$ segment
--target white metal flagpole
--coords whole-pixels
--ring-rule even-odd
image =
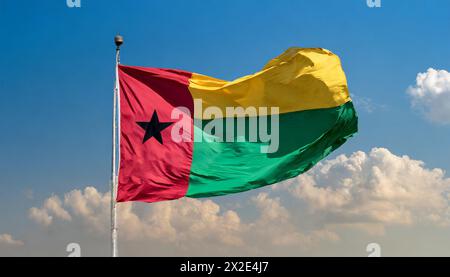
[[[111,188],[111,257],[118,257],[117,234],[117,219],[116,200],[117,186],[118,182],[117,165],[117,146],[118,142],[117,137],[118,130],[117,126],[119,125],[119,132],[120,130],[120,117],[118,120],[118,109],[120,112],[119,91],[119,85],[118,66],[120,63],[120,47],[123,43],[123,38],[119,35],[115,36],[116,52],[115,80],[115,86],[113,100],[113,119],[112,152],[112,165]],[[120,133],[119,136],[120,139]]]

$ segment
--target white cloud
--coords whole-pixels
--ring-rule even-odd
[[[58,196],[52,196],[46,200],[43,207],[49,214],[53,214],[55,217],[66,221],[70,221],[71,217],[67,211],[62,207],[62,203]]]
[[[22,241],[14,239],[12,236],[13,235],[8,234],[4,233],[6,234],[0,234],[0,245],[4,245],[17,246],[23,246],[24,244]]]
[[[294,182],[279,185],[274,189],[286,189],[291,192],[293,196],[305,202],[313,215],[326,215],[329,226],[337,225],[364,229],[373,234],[383,234],[383,225],[409,225],[423,223],[444,226],[450,225],[450,209],[449,202],[450,180],[444,176],[444,171],[440,169],[428,169],[422,161],[414,160],[406,156],[397,156],[384,148],[374,148],[367,154],[360,151],[354,153],[350,156],[341,155],[334,159],[320,163],[307,173],[298,177]]]
[[[232,210],[223,210],[218,204],[211,200],[202,200],[186,198],[175,201],[170,201],[150,204],[134,203],[118,203],[118,225],[121,239],[128,241],[145,241],[152,240],[171,244],[184,249],[200,245],[205,245],[237,247],[246,251],[256,253],[260,247],[281,246],[295,246],[304,248],[311,247],[323,240],[330,240],[335,241],[339,239],[334,232],[323,230],[315,230],[307,234],[300,231],[291,221],[291,216],[285,207],[281,205],[279,198],[272,198],[266,193],[261,193],[251,199],[250,205],[257,209],[259,215],[256,219],[243,221],[238,213]],[[109,235],[110,201],[110,194],[98,192],[95,187],[87,187],[83,190],[74,190],[65,194],[63,204],[57,196],[52,196],[44,202],[43,208],[30,208],[30,217],[39,224],[49,227],[59,223],[81,224],[83,229],[96,235],[105,236]],[[57,216],[56,210],[60,211]]]
[[[29,211],[29,217],[33,220],[43,225],[48,226],[53,222],[54,217],[63,220],[67,221],[71,221],[71,217],[69,213],[62,207],[62,203],[59,197],[54,195],[45,200],[45,201],[41,208],[32,207]]]
[[[130,226],[122,229],[125,236],[129,239],[149,238],[178,244],[186,242],[196,242],[204,240],[208,240],[230,245],[241,245],[242,241],[239,236],[242,229],[241,220],[237,213],[230,210],[222,212],[220,206],[211,200],[181,199],[182,200],[151,204],[151,207],[146,207],[140,210],[134,208],[135,205],[130,203],[124,204],[120,204],[120,226]]]
[[[316,245],[321,241],[338,241],[339,239],[338,235],[332,231],[321,229],[314,230],[307,234],[301,231],[292,221],[292,217],[288,210],[280,204],[280,198],[270,198],[268,193],[259,193],[257,196],[252,198],[252,200],[260,211],[260,215],[259,219],[252,223],[250,223],[251,235],[259,238],[261,243],[270,243],[270,245],[281,246],[288,246],[295,247],[310,248]]]
[[[348,156],[342,155],[320,163],[303,175],[263,190],[248,198],[229,198],[238,200],[221,205],[210,199],[184,199],[150,204],[136,203],[118,203],[120,246],[128,245],[129,253],[149,254],[143,245],[168,249],[168,255],[179,253],[222,255],[284,255],[288,253],[323,253],[317,250],[324,246],[330,249],[331,245],[347,243],[349,234],[363,236],[387,236],[387,226],[412,230],[417,226],[435,227],[440,230],[450,226],[450,208],[449,204],[450,180],[441,169],[429,169],[423,162],[404,156],[398,156],[383,148],[375,148],[367,153],[359,151]],[[87,187],[82,190],[72,190],[60,198],[54,195],[45,200],[41,208],[30,208],[30,217],[40,224],[60,231],[63,226],[96,240],[109,237],[110,194],[99,192],[95,187]]]
[[[52,223],[53,219],[53,217],[49,215],[45,209],[35,208],[37,207],[32,207],[29,211],[29,218],[40,224],[47,226],[48,226]]]
[[[81,220],[84,225],[89,227],[91,231],[104,231],[109,229],[104,227],[109,225],[108,224],[110,216],[110,193],[99,193],[95,187],[86,187],[84,191],[78,190],[73,190],[65,194],[64,199],[64,205],[67,210],[71,212],[71,214]]]
[[[363,111],[369,114],[376,112],[374,111],[386,110],[387,106],[386,105],[377,103],[372,99],[368,97],[361,96],[358,94],[351,93],[351,97],[353,102],[358,111]]]
[[[416,78],[416,84],[408,88],[407,93],[411,96],[413,106],[423,112],[428,119],[434,122],[446,124],[450,124],[450,72],[443,70],[436,70],[430,67],[427,72],[419,73]]]
[[[150,204],[118,203],[118,217],[120,234],[125,240],[155,239],[177,243],[190,240],[212,239],[229,245],[240,245],[242,242],[238,235],[241,230],[241,224],[240,219],[236,212],[230,210],[223,212],[217,204],[210,200],[183,199],[181,200]],[[44,201],[43,209],[34,207],[30,209],[30,217],[40,224],[47,226],[54,224],[53,216],[64,221],[68,221],[72,218],[86,227],[89,231],[104,235],[109,232],[110,207],[110,193],[100,193],[93,187],[87,187],[83,190],[74,190],[64,195],[64,208],[56,204],[62,204],[57,196],[53,196]]]

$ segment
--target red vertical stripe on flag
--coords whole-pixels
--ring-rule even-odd
[[[188,88],[191,73],[183,71],[125,66],[119,66],[121,138],[120,145],[121,150],[117,202],[132,201],[154,202],[179,198],[184,196],[188,187],[190,168],[192,162],[193,144],[193,100]],[[189,122],[191,142],[176,142],[172,139],[171,130],[179,119],[171,119],[172,110],[178,107],[186,107],[190,112]]]

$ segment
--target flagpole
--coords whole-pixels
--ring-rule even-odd
[[[122,36],[118,35],[115,37],[116,53],[115,78],[115,86],[113,100],[113,118],[112,151],[112,159],[111,194],[111,257],[118,257],[117,234],[117,219],[116,198],[118,178],[117,169],[117,145],[118,143],[117,138],[118,124],[120,129],[120,118],[118,121],[118,105],[120,111],[119,92],[119,85],[118,66],[120,63],[120,47],[123,42]]]

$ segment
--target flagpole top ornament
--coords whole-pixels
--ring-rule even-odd
[[[116,47],[117,45],[117,50],[119,50],[121,45],[123,44],[123,37],[120,35],[116,35],[114,39],[115,43]]]

